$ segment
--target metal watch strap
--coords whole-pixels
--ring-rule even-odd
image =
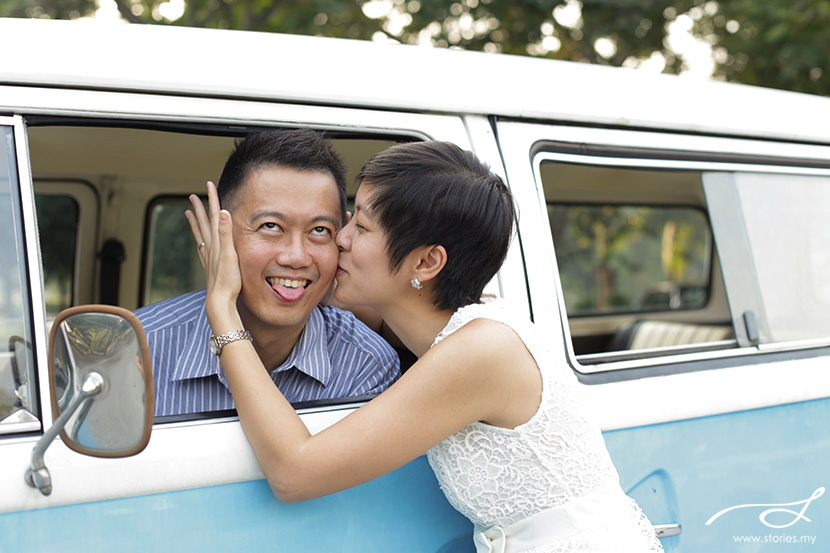
[[[250,332],[246,330],[235,330],[218,336],[211,336],[210,341],[210,346],[211,352],[218,356],[225,345],[238,340],[246,339],[253,342],[253,338]]]

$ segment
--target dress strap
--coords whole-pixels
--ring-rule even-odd
[[[621,498],[626,497],[617,482],[611,482],[590,493],[567,503],[541,512],[506,526],[495,526],[485,529],[475,528],[474,541],[477,553],[517,553],[569,538],[596,527],[617,512]]]

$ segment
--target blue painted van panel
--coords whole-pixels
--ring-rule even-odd
[[[800,546],[806,551],[813,538],[823,549],[830,541],[830,493],[808,503],[801,519],[797,514],[805,507],[804,503],[787,506],[780,505],[808,500],[819,488],[830,488],[830,398],[605,433],[606,442],[621,476],[622,487],[640,503],[654,524],[679,523],[683,526],[680,536],[663,541],[665,549],[687,552],[773,551],[787,551]],[[733,509],[706,525],[709,519],[724,509],[750,504],[759,506]],[[760,517],[768,509],[776,510],[767,515],[764,523]]]
[[[417,552],[468,553],[474,552],[471,523],[451,507],[440,490],[424,456],[388,475],[350,490],[315,500],[296,504],[284,504],[276,500],[265,480],[9,514],[0,516],[0,551],[20,553],[117,551],[125,553],[176,552],[197,551],[201,553],[245,551],[331,552],[353,553],[385,552]]]
[[[264,480],[55,508],[0,515],[0,552],[82,552],[114,550],[141,553],[152,551],[280,551],[365,553],[376,552],[409,552],[472,553],[472,525],[447,503],[424,456],[387,476],[347,491],[312,501],[290,505],[277,502]],[[608,432],[604,435],[626,491],[635,498],[654,524],[681,523],[682,534],[662,541],[667,551],[699,552],[788,550],[811,539],[817,544],[830,543],[830,493],[805,503],[817,490],[830,484],[830,398],[788,405]],[[732,506],[757,505],[735,509],[706,524],[715,514]]]

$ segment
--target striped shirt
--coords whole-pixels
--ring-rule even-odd
[[[349,312],[328,306],[319,306],[313,310],[299,339],[286,361],[271,372],[271,378],[286,398],[291,402],[348,397],[379,393],[390,385],[400,376],[399,359],[392,347]],[[161,416],[203,412],[236,408],[218,357],[209,352],[210,329],[205,308],[206,291],[202,290],[158,302],[139,309],[135,312],[145,329],[152,359],[155,385],[155,416]]]

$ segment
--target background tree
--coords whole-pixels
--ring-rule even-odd
[[[320,35],[361,39],[384,38],[405,43],[427,43],[437,46],[538,56],[618,66],[635,66],[653,59],[668,73],[679,73],[688,68],[687,55],[672,42],[670,29],[685,27],[712,48],[715,63],[714,78],[830,96],[830,17],[830,0],[522,0],[251,0],[114,0],[122,19],[132,22]],[[3,0],[0,4],[0,16],[23,17],[79,18],[95,13],[97,0]]]
[[[717,11],[705,12],[697,22],[694,31],[713,45],[716,63],[715,76],[724,80],[830,96],[830,0],[730,0],[717,4]]]

